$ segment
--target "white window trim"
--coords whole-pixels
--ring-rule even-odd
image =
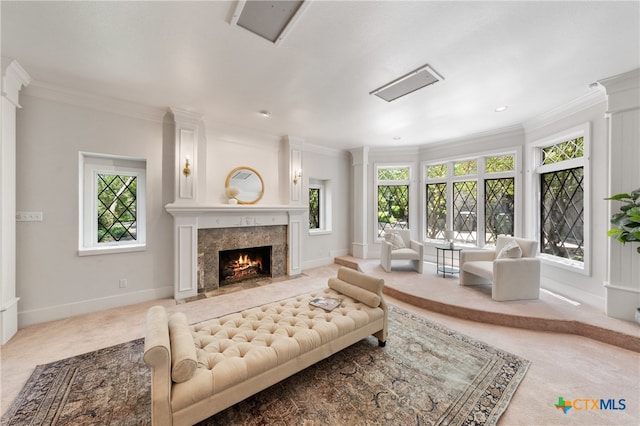
[[[82,256],[142,251],[146,249],[146,159],[80,152],[79,157],[79,214],[78,255]],[[98,173],[114,173],[118,174],[136,176],[137,180],[137,215],[136,219],[137,235],[137,240],[133,242],[129,241],[102,243],[97,243],[97,206],[96,181]]]
[[[584,227],[583,231],[584,241],[583,247],[584,253],[584,262],[579,262],[540,252],[541,240],[538,249],[538,255],[543,263],[552,266],[590,276],[591,272],[591,237],[590,233],[591,225],[591,182],[590,159],[591,133],[591,123],[588,122],[533,142],[529,146],[530,167],[528,171],[528,177],[530,192],[527,199],[535,201],[528,207],[530,220],[527,225],[527,233],[530,238],[540,240],[540,205],[541,199],[540,174],[551,171],[568,169],[582,166],[584,175],[583,207],[584,211]],[[553,145],[569,140],[583,136],[583,152],[584,156],[580,159],[574,159],[542,166],[542,158],[541,149]]]
[[[374,190],[373,197],[375,204],[373,211],[372,229],[373,241],[380,242],[385,239],[378,236],[378,187],[381,185],[407,185],[409,197],[411,197],[412,192],[413,168],[411,164],[403,163],[375,163],[373,168],[374,176]],[[399,168],[407,168],[409,176],[407,180],[378,180],[378,171],[381,169],[396,169]],[[408,206],[409,210],[409,217],[412,217],[411,201]],[[411,224],[408,224],[408,229],[411,229]]]
[[[331,180],[323,180],[311,178],[309,180],[309,188],[316,188],[320,190],[319,195],[320,210],[319,214],[320,218],[320,228],[314,229],[309,228],[309,235],[327,235],[332,233],[332,195]]]
[[[421,205],[422,229],[427,230],[426,203],[426,184],[447,183],[447,229],[453,229],[453,206],[448,205],[453,199],[453,182],[476,180],[478,192],[477,196],[478,204],[476,214],[478,225],[482,224],[483,228],[485,223],[484,188],[485,179],[514,178],[514,234],[518,235],[521,228],[522,209],[520,200],[522,191],[521,168],[522,149],[518,147],[480,152],[472,156],[450,157],[421,163],[422,176]],[[512,155],[514,159],[514,170],[489,173],[485,171],[487,157],[494,157]],[[454,176],[454,163],[477,160],[477,172],[473,174]],[[447,163],[447,173],[446,177],[429,178],[427,172],[428,167]],[[476,247],[482,247],[486,246],[484,233],[477,231]],[[426,239],[425,243],[433,245],[441,244],[444,240],[438,240]]]

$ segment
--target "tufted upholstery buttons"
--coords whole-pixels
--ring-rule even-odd
[[[383,311],[379,308],[373,308],[331,289],[325,291],[299,296],[197,324],[190,327],[196,348],[198,368],[209,372],[215,391],[218,392],[247,378],[294,358],[323,344],[383,316]],[[310,306],[307,302],[318,295],[323,295],[343,299],[342,306],[330,312]]]

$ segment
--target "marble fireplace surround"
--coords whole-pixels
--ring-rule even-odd
[[[198,292],[198,248],[199,230],[212,229],[239,228],[286,227],[286,248],[285,252],[286,264],[286,275],[293,276],[301,274],[302,232],[307,219],[307,207],[290,205],[206,205],[191,203],[173,203],[165,206],[166,211],[174,217],[174,260],[175,270],[174,299],[179,300],[196,296]],[[238,232],[224,232],[218,235],[232,235]],[[241,231],[240,235],[248,235]]]
[[[259,247],[271,247],[271,253],[269,269],[272,278],[285,277],[287,270],[287,225],[272,225],[268,226],[233,227],[198,229],[198,294],[218,289],[220,285],[220,251],[237,250]]]

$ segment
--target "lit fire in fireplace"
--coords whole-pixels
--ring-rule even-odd
[[[265,276],[270,276],[270,265],[263,265],[263,257],[269,255],[268,251],[263,256],[258,249],[251,249],[247,250],[242,250],[234,251],[225,256],[221,256],[220,275],[220,285],[239,281],[250,278]]]

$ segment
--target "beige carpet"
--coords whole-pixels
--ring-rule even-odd
[[[386,347],[380,349],[375,338],[366,339],[203,422],[203,426],[224,424],[245,425],[280,424],[333,425],[414,424],[453,425],[472,424],[495,425],[507,406],[529,366],[529,361],[456,332],[397,307],[391,307],[390,332]],[[2,420],[3,425],[41,425],[150,424],[149,372],[141,359],[144,343],[140,339],[38,367]]]
[[[583,426],[588,425],[637,425],[640,417],[640,354],[576,335],[537,331],[483,323],[472,318],[466,319],[429,311],[408,301],[387,297],[388,302],[472,337],[530,360],[531,365],[507,409],[498,422],[498,426],[565,425]],[[172,298],[154,300],[21,328],[11,340],[0,348],[1,412],[7,411],[37,366],[143,337],[146,310],[155,304],[165,306],[169,312],[185,312],[191,322],[198,322],[261,304],[325,288],[328,278],[336,275],[337,264],[305,270],[304,276],[266,286],[177,305]],[[410,271],[395,271],[386,274],[374,260],[366,272],[385,277],[386,284],[421,297],[429,297],[451,304],[471,305],[478,309],[494,310],[496,306],[507,313],[520,312],[533,316],[585,321],[593,319],[595,324],[611,325],[614,329],[639,333],[639,325],[604,317],[604,313],[594,313],[564,302],[552,302],[547,296],[535,302],[497,303],[479,289],[457,285],[457,279],[436,277],[434,265],[426,263],[423,275]],[[595,410],[571,411],[565,414],[554,407],[560,395],[567,399],[586,398],[626,398],[626,410]]]

